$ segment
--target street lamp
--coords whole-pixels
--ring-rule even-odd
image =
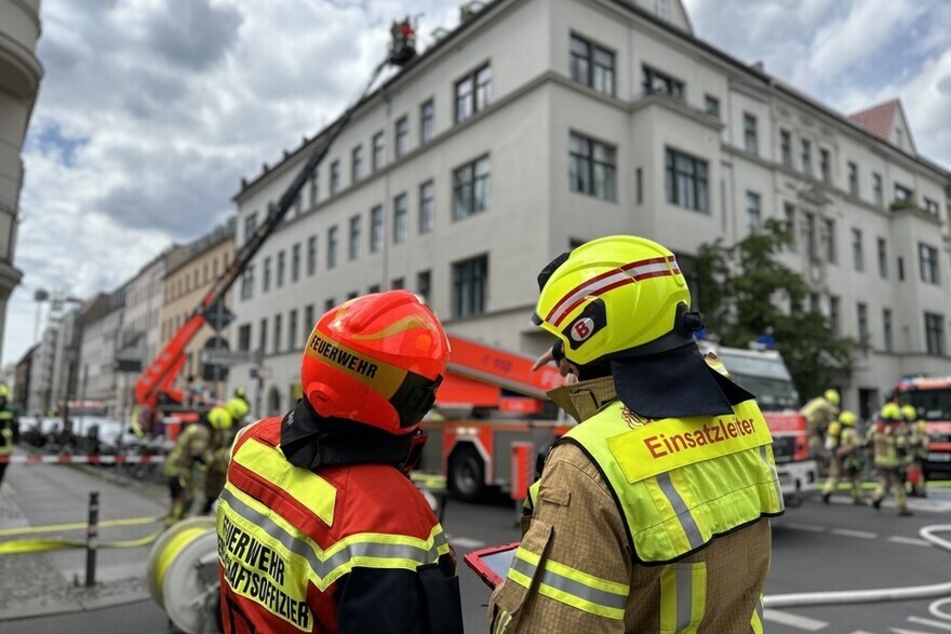
[[[48,301],[50,297],[49,292],[41,288],[34,291],[34,300],[37,304],[37,310],[35,324],[34,341],[38,341],[39,337],[39,333],[41,310],[42,302]]]

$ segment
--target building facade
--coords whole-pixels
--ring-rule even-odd
[[[140,364],[140,373],[156,358],[161,340],[160,320],[163,301],[163,281],[165,276],[167,256],[179,247],[173,245],[140,269],[136,276],[127,282],[127,288],[124,325],[127,339],[135,341],[134,354]]]
[[[687,272],[700,245],[720,238],[733,245],[772,218],[788,224],[795,239],[781,259],[804,277],[810,289],[809,304],[831,319],[841,334],[861,342],[854,374],[841,380],[845,406],[868,415],[902,374],[951,374],[947,336],[951,314],[951,238],[949,234],[947,170],[918,155],[900,104],[890,101],[849,117],[695,38],[680,2],[496,0],[471,16],[365,100],[283,222],[236,285],[233,349],[264,352],[264,414],[285,411],[299,393],[299,358],[309,330],[323,310],[350,297],[382,289],[405,288],[424,296],[450,332],[535,356],[551,343],[529,321],[537,293],[536,274],[556,255],[595,237],[620,233],[643,235],[671,247]],[[238,243],[248,240],[319,142],[312,139],[244,184],[236,197]]]
[[[160,350],[164,348],[199,306],[218,278],[232,262],[234,257],[234,222],[229,221],[189,244],[171,250],[166,257],[166,270],[163,281],[163,297],[160,318]],[[186,361],[174,385],[180,389],[188,388],[189,378],[194,378],[191,387],[200,387],[204,392],[217,398],[223,394],[226,379],[225,372],[212,370],[210,374],[206,374],[201,353],[205,348],[213,345],[213,340],[220,336],[226,343],[230,331],[225,327],[219,334],[206,322],[185,348]],[[226,294],[222,307],[223,312],[230,312],[232,291]]]
[[[113,416],[126,415],[125,407],[128,402],[125,394],[130,385],[128,377],[120,375],[116,368],[117,352],[123,347],[121,338],[124,306],[124,286],[109,293],[101,293],[84,305],[80,311],[81,332],[80,339],[78,390],[79,401],[98,401],[105,405],[107,414]]]
[[[40,14],[40,0],[0,0],[0,343],[3,339],[7,301],[23,275],[14,265],[17,230],[20,214],[19,198],[24,178],[23,163],[20,156],[42,76],[43,70],[35,52],[41,29]]]

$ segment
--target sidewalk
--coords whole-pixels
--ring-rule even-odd
[[[99,491],[99,520],[160,517],[167,509],[167,490],[163,484],[141,482],[116,475],[108,468],[71,465],[10,465],[0,491],[0,531],[67,525],[59,530],[0,536],[0,543],[22,539],[61,539],[85,541],[90,491]],[[88,610],[149,599],[146,564],[151,544],[120,548],[99,547],[96,552],[95,585],[86,588],[86,548],[69,548],[30,553],[0,555],[0,621]],[[141,539],[162,529],[160,521],[127,526],[99,526],[99,543]],[[84,524],[81,528],[69,525]]]

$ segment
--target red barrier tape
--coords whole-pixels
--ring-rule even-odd
[[[29,454],[27,455],[14,455],[0,456],[0,463],[33,464],[118,464],[141,463],[163,463],[167,460],[163,455],[132,455],[128,456],[118,455],[47,455]]]

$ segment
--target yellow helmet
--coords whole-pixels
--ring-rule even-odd
[[[590,241],[555,259],[538,276],[540,292],[532,322],[558,337],[566,360],[580,366],[621,353],[631,356],[651,354],[673,349],[694,341],[693,332],[703,327],[699,315],[689,311],[690,292],[672,252],[656,242],[635,236],[615,235]]]
[[[0,383],[0,398],[9,399],[10,393],[9,388],[6,384]]]
[[[841,412],[837,420],[844,425],[850,426],[854,426],[857,422],[857,417],[854,412],[846,410]]]
[[[233,424],[232,416],[227,407],[220,406],[216,406],[209,411],[207,415],[208,422],[214,430],[220,431],[230,429]]]
[[[887,421],[900,421],[902,416],[899,406],[893,402],[887,402],[882,408],[880,414],[880,418]]]
[[[830,403],[835,406],[839,406],[840,402],[840,396],[838,392],[834,389],[827,389],[823,395],[825,399]]]
[[[247,415],[249,408],[247,401],[242,398],[236,396],[228,400],[225,406],[233,418],[237,421],[242,419]]]
[[[900,409],[902,417],[909,422],[914,422],[918,420],[917,410],[914,405],[908,404],[904,404]]]

